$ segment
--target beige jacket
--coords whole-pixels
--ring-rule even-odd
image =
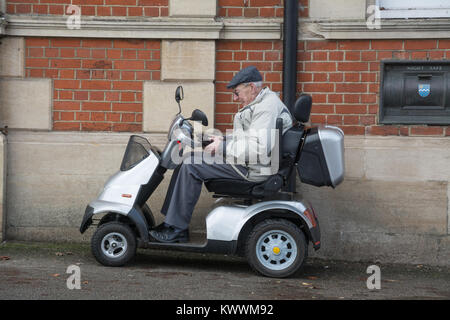
[[[244,165],[248,170],[248,174],[246,178],[251,181],[262,181],[278,171],[278,155],[277,142],[276,122],[277,118],[283,118],[283,133],[287,130],[292,127],[292,117],[288,109],[279,98],[278,95],[266,87],[260,93],[255,100],[243,108],[235,114],[232,134],[227,136],[226,147],[226,162],[235,165]],[[237,168],[233,166],[238,173],[243,175]]]

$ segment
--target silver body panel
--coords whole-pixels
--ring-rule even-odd
[[[344,179],[345,171],[344,148],[344,133],[340,128],[332,126],[323,126],[318,129],[319,138],[321,143],[329,172],[330,177],[333,187],[335,187],[341,183]]]
[[[212,210],[208,215],[206,219],[207,233],[207,239],[210,240],[233,241],[237,240],[243,227],[249,219],[262,212],[272,209],[284,209],[296,213],[308,224],[308,228],[312,227],[311,223],[303,213],[307,208],[303,203],[296,201],[268,201],[264,202],[260,202],[250,206],[230,205],[224,206],[220,206]]]

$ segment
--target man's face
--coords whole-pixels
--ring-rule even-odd
[[[252,102],[255,98],[257,95],[256,88],[254,84],[252,83],[242,83],[237,86],[233,91],[233,101],[237,101],[245,106]]]

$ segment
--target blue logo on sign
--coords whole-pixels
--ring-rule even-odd
[[[430,94],[430,84],[419,84],[418,87],[418,93],[421,97],[425,98],[426,97]]]

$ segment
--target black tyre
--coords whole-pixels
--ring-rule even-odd
[[[136,255],[136,237],[131,228],[125,224],[117,222],[110,222],[100,226],[93,235],[91,242],[92,253],[98,262],[106,266],[112,266],[114,267],[121,266],[129,262]]]
[[[253,269],[264,276],[282,278],[291,276],[300,270],[308,255],[308,243],[302,230],[292,222],[282,219],[267,219],[256,225],[248,237],[246,245],[246,255],[248,262]]]

